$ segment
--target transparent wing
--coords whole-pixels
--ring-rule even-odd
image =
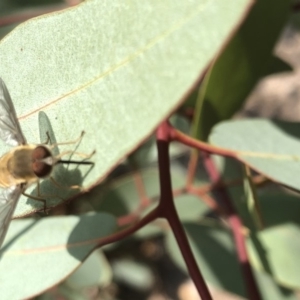
[[[3,242],[9,226],[11,219],[12,215],[14,211],[22,190],[21,186],[14,186],[6,189],[2,190],[1,189],[0,198],[0,249],[1,247]]]
[[[20,144],[26,144],[26,140],[24,137],[17,119],[14,107],[10,96],[7,88],[5,84],[0,77],[0,138],[6,143],[11,146],[16,146]]]

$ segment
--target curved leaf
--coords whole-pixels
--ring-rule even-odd
[[[246,296],[240,268],[238,264],[232,239],[228,231],[220,228],[205,226],[199,224],[185,223],[184,226],[189,238],[196,260],[205,280],[214,286],[230,291],[242,296]],[[291,299],[296,300],[297,298],[292,291],[281,287],[274,281],[272,277],[267,274],[262,272],[258,272],[254,270],[256,281],[260,289],[263,299],[276,299],[284,300]],[[170,254],[177,264],[185,270],[186,267],[174,237],[170,231],[167,238],[167,246]]]
[[[0,74],[10,90],[25,135],[30,142],[36,143],[40,142],[37,127],[38,112],[43,111],[49,117],[57,142],[63,142],[78,137],[82,130],[86,130],[86,135],[78,148],[80,152],[89,153],[96,148],[96,154],[92,159],[97,163],[84,182],[86,186],[93,184],[103,177],[124,157],[146,138],[162,120],[178,107],[222,45],[232,29],[239,23],[251,0],[237,0],[233,2],[218,0],[194,0],[183,2],[179,0],[153,1],[89,0],[76,7],[30,20],[19,26],[2,40],[0,46]],[[22,200],[18,206],[16,214],[21,215],[31,210],[31,205]],[[87,170],[79,168],[84,175]],[[1,146],[1,152],[6,149]]]
[[[259,119],[253,120],[243,120],[223,122],[214,127],[210,135],[210,142],[215,145],[237,151],[238,159],[245,163],[258,172],[263,174],[272,180],[298,190],[300,190],[299,171],[300,173],[300,157],[299,153],[300,143],[300,125],[297,123]]]
[[[102,251],[100,249],[94,251],[89,256],[76,271],[67,278],[63,285],[74,291],[78,292],[83,289],[95,286],[98,287],[105,287],[111,282],[112,278],[112,271],[108,261]]]
[[[287,223],[283,225],[269,228],[259,233],[258,237],[264,248],[269,268],[272,274],[277,281],[290,288],[297,290],[300,288],[299,280],[300,272],[298,267],[300,262],[299,260],[300,242],[300,228],[299,224]],[[251,258],[255,266],[259,269],[263,269],[263,266],[254,248],[252,243],[249,242],[249,253],[251,254]]]
[[[13,221],[10,227],[1,252],[0,276],[1,286],[1,299],[21,299],[30,298],[57,284],[79,267],[82,263],[97,245],[101,239],[113,232],[116,228],[116,224],[115,220],[111,215],[100,213],[98,214],[90,214],[79,216],[71,216],[42,218],[41,220],[27,219]]]

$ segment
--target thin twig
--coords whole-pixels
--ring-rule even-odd
[[[199,155],[198,151],[194,150],[192,150],[190,154],[190,158],[189,161],[187,174],[186,187],[188,188],[192,186],[193,184],[194,177],[196,172]]]
[[[158,207],[152,211],[135,224],[125,229],[102,239],[98,245],[102,246],[118,241],[127,237],[131,235],[137,231],[153,221],[159,217],[159,213]]]
[[[246,286],[248,296],[250,300],[260,300],[261,296],[254,277],[249,260],[244,237],[243,232],[243,226],[240,218],[231,202],[227,191],[224,187],[220,187],[217,191],[219,194],[221,199],[225,210],[228,217],[228,221],[232,230],[236,247],[238,257]],[[221,177],[213,161],[208,153],[203,153],[204,159],[204,164],[212,184],[216,184],[221,181]]]
[[[182,143],[186,145],[197,149],[201,151],[205,151],[212,154],[216,154],[227,157],[233,158],[237,158],[238,156],[238,152],[229,149],[217,147],[212,145],[195,139],[177,130],[169,124],[168,125],[168,126],[172,140],[175,140]]]

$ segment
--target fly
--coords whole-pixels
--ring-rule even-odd
[[[1,77],[0,79],[0,138],[8,145],[14,147],[0,158],[0,187],[4,189],[0,193],[0,247],[1,247],[10,223],[12,215],[15,209],[17,203],[20,196],[30,184],[37,183],[38,185],[40,179],[49,177],[55,165],[59,163],[93,164],[92,162],[86,161],[74,161],[62,160],[61,157],[74,151],[67,151],[55,157],[51,151],[53,147],[46,145],[47,143],[38,145],[34,144],[27,144],[26,140],[21,130],[11,98],[7,88]],[[78,140],[64,144],[75,143],[83,137],[83,132]],[[45,207],[45,201],[39,197],[31,197],[43,201]],[[87,158],[91,157],[94,153],[84,156]]]

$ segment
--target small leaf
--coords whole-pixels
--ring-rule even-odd
[[[115,231],[116,225],[115,219],[111,215],[101,213],[97,214],[90,214],[79,216],[71,216],[42,218],[41,220],[27,219],[13,221],[10,227],[2,250],[0,278],[1,282],[1,299],[19,299],[30,298],[56,285],[81,265],[81,264],[95,248],[101,239]]]
[[[210,135],[209,139],[211,143],[217,146],[237,151],[238,159],[265,176],[274,181],[295,189],[300,190],[300,183],[299,179],[300,167],[300,157],[299,153],[300,145],[300,125],[298,123],[259,119],[253,120],[239,120],[223,122],[214,127]]]
[[[236,258],[234,248],[229,232],[226,231],[218,227],[212,227],[189,222],[183,224],[188,235],[191,246],[199,267],[204,277],[205,281],[219,288],[227,290],[243,296],[244,294],[244,289],[241,277],[241,273]],[[169,252],[174,260],[184,269],[186,269],[186,267],[176,242],[172,233],[170,232],[167,237],[167,245]],[[228,270],[230,270],[230,276],[228,276]]]
[[[259,233],[258,238],[263,247],[267,261],[268,267],[271,273],[277,281],[285,286],[298,290],[300,289],[300,285],[299,281],[300,271],[298,266],[300,265],[299,255],[300,249],[300,224],[288,223],[269,228]],[[249,252],[251,256],[251,260],[256,268],[260,270],[265,269],[264,265],[265,261],[260,260],[258,254],[254,249],[253,245],[249,240]]]
[[[112,262],[112,267],[114,275],[115,280],[123,283],[141,291],[149,290],[153,287],[155,279],[154,275],[149,267],[149,266],[143,264],[136,261],[131,260],[127,259],[120,259]]]
[[[101,250],[95,250],[82,264],[73,274],[71,274],[63,284],[76,291],[86,288],[95,286],[96,287],[104,287],[108,285],[111,281],[112,277],[112,271],[108,262],[105,256]]]
[[[217,227],[205,226],[199,224],[185,223],[184,226],[187,233],[198,265],[204,277],[205,281],[218,288],[224,289],[242,296],[246,297],[245,290],[240,267],[237,262],[236,254],[230,233],[223,229]],[[264,299],[293,300],[297,299],[292,290],[283,288],[276,283],[272,277],[265,273],[253,270],[256,278],[256,282]],[[167,237],[167,247],[169,252],[176,263],[186,271],[186,267],[173,234],[170,232]],[[295,268],[299,265],[296,263]]]
[[[251,256],[255,266],[260,269],[264,269],[272,274],[276,280],[284,285],[299,290],[299,271],[297,267],[299,264],[299,255],[300,243],[297,242],[300,235],[300,220],[299,216],[300,210],[300,204],[299,197],[294,196],[282,192],[278,193],[263,192],[260,196],[261,209],[265,220],[266,229],[255,234],[255,236],[250,235],[248,243]]]
[[[254,270],[255,278],[256,276],[256,281],[259,287],[262,298],[263,299],[290,300],[298,300],[296,293],[292,290],[279,285],[272,277],[265,273]]]

